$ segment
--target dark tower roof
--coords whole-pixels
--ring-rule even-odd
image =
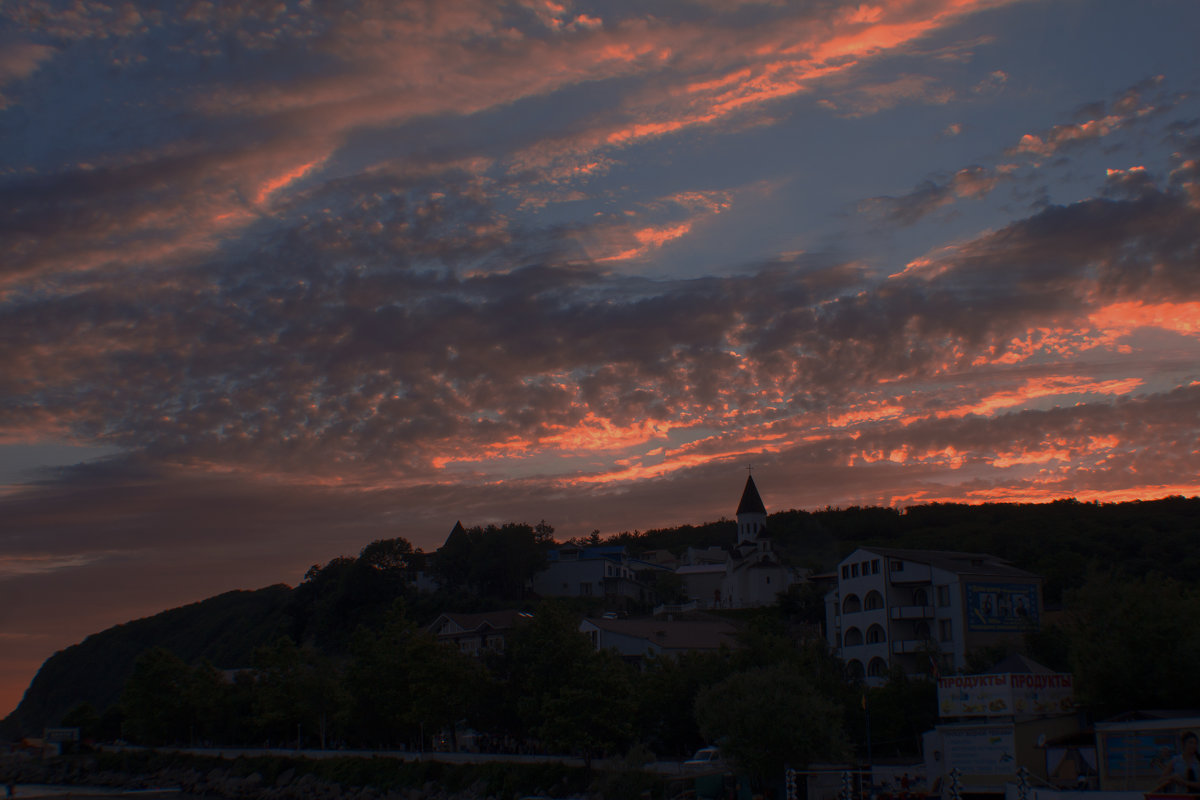
[[[765,506],[761,498],[751,475],[747,480],[741,499],[737,508],[736,514],[740,515],[744,513],[755,513],[766,514]]]
[[[448,536],[443,546],[449,545],[453,542],[456,544],[461,541],[465,541],[469,543],[469,538],[467,532],[459,520],[456,524]]]

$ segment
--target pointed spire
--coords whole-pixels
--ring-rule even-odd
[[[460,522],[462,521],[456,521],[456,524],[447,537],[443,546],[444,547],[452,542],[457,542],[460,540],[466,540],[468,536],[467,532]]]
[[[749,475],[740,501],[736,513],[738,515],[749,513],[766,514],[766,509],[751,475]]]

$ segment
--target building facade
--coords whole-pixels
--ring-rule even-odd
[[[654,600],[652,587],[639,578],[639,572],[652,571],[670,572],[667,566],[631,559],[622,545],[601,545],[584,547],[568,546],[549,551],[547,567],[534,575],[531,581],[531,590],[539,596],[588,597],[604,598],[610,606],[621,607],[627,604],[649,604]]]
[[[970,651],[991,645],[1019,644],[1026,632],[1040,628],[1042,611],[1042,578],[987,554],[884,548],[859,548],[838,564],[836,588],[826,595],[826,627],[829,644],[853,673],[873,684],[883,683],[895,665],[908,674],[949,673],[963,669]]]

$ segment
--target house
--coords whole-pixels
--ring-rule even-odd
[[[478,657],[485,652],[503,652],[508,633],[524,619],[529,617],[527,613],[511,609],[491,612],[467,614],[442,613],[425,629],[436,637],[438,641],[453,646],[462,653]]]
[[[735,647],[736,626],[725,620],[695,619],[664,619],[654,618],[626,619],[586,618],[581,622],[579,630],[587,635],[597,650],[613,649],[628,660],[640,660],[651,656],[672,655],[695,651],[717,651],[723,646]]]
[[[639,577],[639,573],[650,571],[669,572],[669,567],[630,558],[623,545],[576,546],[569,545],[549,551],[547,567],[533,576],[530,587],[538,596],[596,597],[605,598],[609,607],[626,607],[631,604],[647,605],[654,600],[653,588]]]
[[[682,564],[674,571],[682,580],[686,595],[702,608],[745,608],[771,605],[798,579],[795,571],[782,563],[773,550],[766,524],[766,509],[752,476],[748,476],[736,513],[737,523],[737,543],[725,548],[687,548]]]
[[[991,645],[1020,644],[1025,634],[1040,627],[1042,604],[1042,578],[988,554],[870,547],[857,549],[838,564],[836,588],[825,596],[828,643],[851,671],[873,685],[884,683],[894,664],[909,674],[958,671],[965,667],[968,652]]]

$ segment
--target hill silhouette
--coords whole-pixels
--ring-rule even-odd
[[[536,550],[550,546],[552,529],[542,524],[471,529],[463,547],[426,557],[401,538],[371,543],[355,558],[342,556],[311,570],[299,587],[276,585],[252,591],[235,591],[110,628],[58,653],[43,664],[17,709],[0,724],[0,736],[37,733],[44,727],[58,725],[69,710],[84,702],[101,711],[114,706],[139,654],[156,646],[167,649],[189,664],[207,662],[222,670],[249,666],[255,651],[283,635],[334,657],[345,653],[356,628],[378,628],[396,599],[403,598],[413,619],[425,623],[442,611],[476,611],[519,602],[520,580],[493,573],[537,569]],[[1168,497],[1160,500],[1099,504],[1064,500],[1043,504],[929,504],[901,510],[873,507],[779,512],[768,517],[768,530],[777,552],[790,564],[826,572],[855,547],[866,545],[987,552],[1045,577],[1045,602],[1052,607],[1084,583],[1091,568],[1132,577],[1158,575],[1193,586],[1200,571],[1200,498]],[[614,534],[603,542],[625,545],[632,554],[729,544],[736,538],[734,522],[724,521]],[[440,567],[445,576],[460,575],[462,582],[434,595],[416,595],[410,580],[413,570]],[[496,548],[522,548],[522,558],[505,560]]]

